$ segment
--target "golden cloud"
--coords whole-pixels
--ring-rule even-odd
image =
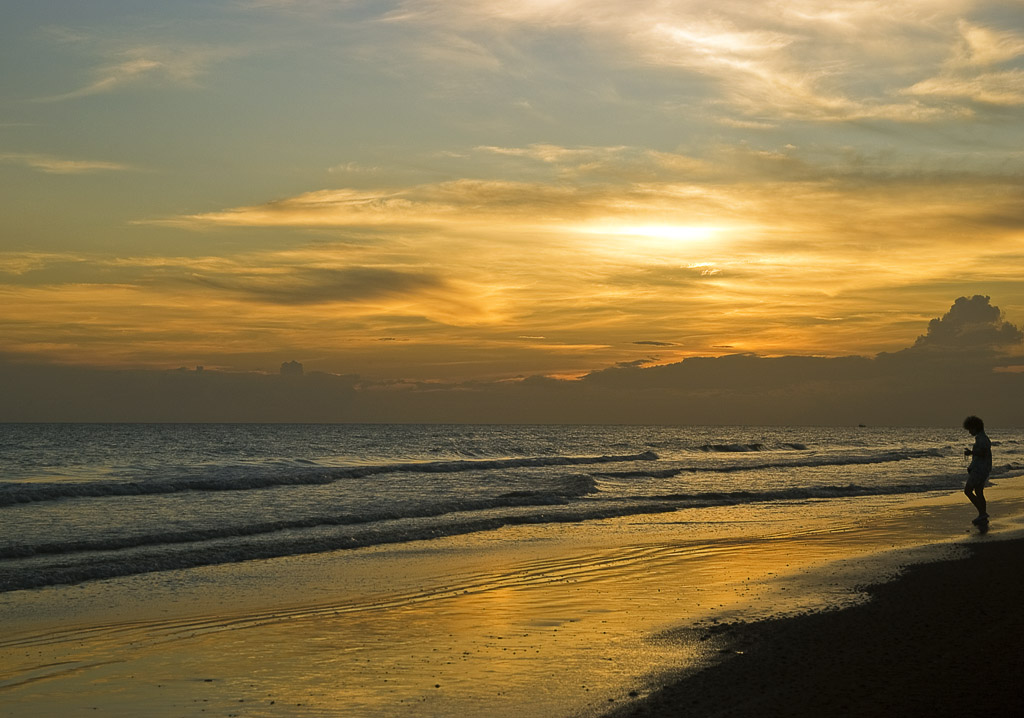
[[[986,73],[969,76],[953,76],[949,75],[933,78],[917,83],[905,91],[909,94],[952,98],[962,98],[970,101],[995,105],[1012,106],[1024,105],[1024,70],[1009,70],[1004,72]]]
[[[656,337],[667,344],[661,362],[733,349],[766,353],[867,353],[906,346],[910,336],[899,306],[943,306],[953,288],[983,277],[1013,281],[1024,266],[1021,193],[1002,175],[925,173],[900,175],[855,158],[845,167],[817,167],[793,147],[771,152],[732,148],[701,161],[702,180],[682,181],[694,166],[685,155],[546,145],[501,154],[551,167],[553,181],[521,182],[471,179],[370,190],[339,188],[169,220],[194,229],[267,227],[327,230],[370,227],[360,241],[330,241],[331,232],[289,233],[290,246],[192,258],[16,253],[0,258],[11,275],[0,287],[0,327],[11,350],[48,356],[56,345],[74,345],[78,361],[165,362],[212,356],[196,363],[231,365],[231,356],[261,357],[272,347],[296,347],[337,360],[339,370],[376,373],[399,352],[431,350],[431,371],[492,376],[518,362],[520,372],[582,373],[598,365],[636,361],[637,337]],[[560,172],[598,158],[610,177],[622,166],[623,181],[567,181]],[[635,161],[648,156],[656,177],[636,182]],[[524,344],[520,336],[548,338]]]

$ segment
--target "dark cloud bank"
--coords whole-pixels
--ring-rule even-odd
[[[504,382],[445,384],[364,381],[361,377],[304,372],[298,362],[286,362],[280,374],[270,375],[191,370],[163,371],[121,371],[2,362],[0,421],[104,421],[409,422],[740,424],[789,424],[956,425],[966,414],[975,413],[998,425],[1024,425],[1024,373],[1013,370],[1021,364],[1024,336],[984,295],[958,299],[944,316],[933,320],[910,348],[873,357],[761,357],[747,354],[689,359],[662,367],[635,362],[593,372],[575,381],[536,377]]]

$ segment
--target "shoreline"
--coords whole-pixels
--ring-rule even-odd
[[[1024,574],[1018,569],[1024,561],[1024,538],[970,544],[968,557],[911,565],[898,579],[865,587],[872,600],[849,608],[759,622],[722,624],[712,632],[725,659],[664,686],[638,701],[606,714],[608,718],[786,716],[793,718],[828,716],[922,715],[937,716],[1009,715],[1024,714],[1024,693],[1019,689],[1024,675],[1024,656],[1018,643],[1024,634]]]
[[[595,716],[625,704],[641,709],[647,688],[677,682],[680,674],[717,660],[733,629],[707,628],[715,622],[756,627],[762,619],[860,603],[860,588],[907,566],[966,551],[966,545],[1009,539],[1024,533],[1024,479],[1002,478],[990,497],[998,515],[988,536],[968,531],[969,507],[961,493],[937,495],[905,502],[882,496],[850,500],[820,500],[748,506],[739,521],[734,507],[695,509],[582,523],[507,527],[491,532],[340,552],[205,567],[0,594],[8,632],[0,648],[0,715],[72,718],[78,715],[137,716],[142,705],[151,716],[194,716],[241,711],[243,715],[438,716]]]

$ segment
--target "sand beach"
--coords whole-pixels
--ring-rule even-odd
[[[848,609],[756,623],[720,624],[703,635],[719,644],[722,662],[664,687],[635,704],[609,714],[617,718],[649,716],[947,716],[1022,715],[1024,696],[1020,688],[1024,673],[1024,655],[1019,642],[1024,633],[1024,579],[1019,569],[1024,558],[1024,540],[1010,541],[973,543],[964,558],[912,566],[897,580],[865,588],[871,601]]]
[[[1019,568],[1024,527],[1024,478],[1004,478],[989,490],[993,519],[987,534],[970,527],[971,509],[960,493],[898,501],[886,496],[748,507],[744,522],[731,515],[716,535],[715,508],[498,530],[401,544],[164,572],[7,593],[0,597],[6,632],[0,644],[0,716],[206,716],[328,716],[869,715],[884,706],[963,706],[975,700],[994,708],[1007,699],[1009,675],[1019,675]],[[976,617],[980,635],[966,616]]]

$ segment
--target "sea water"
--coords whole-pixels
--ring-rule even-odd
[[[0,424],[0,592],[265,558],[299,555],[489,531],[508,525],[531,526],[702,508],[739,519],[751,506],[798,506],[801,502],[887,495],[897,501],[960,488],[965,475],[963,449],[971,440],[962,430],[925,428],[405,425],[182,424]],[[992,431],[996,477],[1024,469],[1024,430]]]

